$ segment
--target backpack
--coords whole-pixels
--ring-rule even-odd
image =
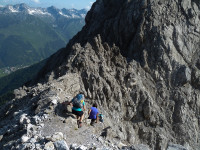
[[[100,114],[97,116],[99,117],[99,121],[102,122],[103,122],[103,116],[104,115]]]
[[[73,107],[80,108],[84,107],[83,106],[83,102],[84,98],[82,94],[78,94],[72,101]]]

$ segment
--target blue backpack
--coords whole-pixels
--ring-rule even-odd
[[[80,108],[84,107],[83,106],[84,96],[82,94],[78,94],[72,101],[73,107]]]

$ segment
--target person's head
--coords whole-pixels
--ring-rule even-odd
[[[80,92],[79,90],[79,94],[85,95],[83,94],[85,93],[81,90]]]
[[[96,107],[97,109],[97,104],[95,103],[94,102],[93,107]]]

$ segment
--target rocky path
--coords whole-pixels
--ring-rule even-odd
[[[90,120],[88,119],[84,119],[83,126],[80,128],[78,128],[75,117],[67,117],[67,118],[56,116],[49,116],[49,118],[48,120],[44,122],[44,126],[41,129],[41,135],[44,137],[48,137],[46,138],[51,139],[51,136],[57,133],[62,133],[63,137],[63,138],[67,143],[69,145],[75,145],[80,146],[80,145],[91,148],[93,147],[104,148],[112,146],[113,146],[114,149],[114,144],[112,145],[113,144],[102,137],[101,138],[102,129],[103,131],[104,127],[103,123],[94,124],[96,125],[94,126],[90,126]],[[118,148],[116,147],[115,147],[116,149]]]

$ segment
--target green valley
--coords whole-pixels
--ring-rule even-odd
[[[25,15],[23,19],[19,18],[22,16],[14,15],[0,15],[0,68],[11,66],[24,65],[29,65],[37,62],[46,58],[52,54],[57,50],[60,48],[65,46],[66,42],[63,37],[58,34],[55,30],[38,18],[34,16],[29,15]]]

